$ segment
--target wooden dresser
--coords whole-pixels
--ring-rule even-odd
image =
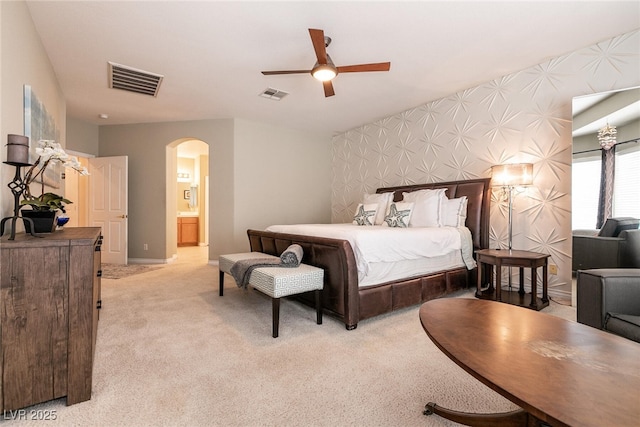
[[[1,268],[0,297],[0,341],[2,353],[0,357],[0,399],[3,411],[19,409],[38,403],[66,396],[68,405],[91,399],[92,375],[98,320],[98,310],[101,304],[100,293],[101,259],[100,252],[102,237],[100,227],[67,228],[37,237],[18,233],[12,242],[5,235],[0,242]]]

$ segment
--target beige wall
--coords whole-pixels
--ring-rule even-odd
[[[73,118],[67,117],[66,121],[67,125],[67,141],[66,148],[80,153],[97,156],[99,149],[99,126],[81,121]]]
[[[330,139],[328,135],[300,132],[239,120],[204,120],[198,121],[143,124],[100,127],[100,156],[128,155],[129,162],[129,257],[133,258],[167,260],[175,254],[175,224],[170,224],[166,211],[167,200],[175,208],[175,190],[168,189],[166,172],[171,150],[166,150],[169,144],[176,145],[185,138],[201,140],[209,144],[210,205],[209,258],[215,260],[219,254],[249,250],[246,229],[286,221],[305,222],[330,220]],[[143,251],[143,243],[148,243],[149,251]],[[268,204],[261,203],[268,194]]]
[[[211,154],[210,169],[214,178],[210,187],[211,207],[211,216],[216,219],[216,226],[211,228],[210,239],[210,257],[232,250],[233,222],[232,213],[228,209],[233,199],[233,120],[206,120],[202,121],[177,122],[108,126],[100,126],[100,156],[128,155],[129,161],[129,258],[168,260],[175,254],[176,232],[175,224],[170,224],[167,229],[167,202],[169,201],[175,220],[175,186],[167,186],[167,179],[175,180],[175,175],[167,178],[167,145],[185,138],[201,139],[209,144]],[[145,242],[148,246],[148,251],[142,250]]]
[[[54,118],[60,134],[60,143],[65,147],[66,125],[66,108],[63,94],[59,86],[54,72],[35,29],[26,5],[23,1],[13,2],[1,1],[0,6],[0,121],[1,135],[0,133],[1,160],[6,160],[6,139],[8,134],[24,134],[23,109],[23,85],[30,85],[47,110]],[[2,217],[13,215],[13,194],[4,183],[0,187],[1,213]],[[12,180],[15,172],[15,168],[1,163],[2,172],[0,182],[7,183]],[[18,224],[21,231],[22,225]]]
[[[551,254],[551,263],[558,265],[558,276],[551,276],[550,289],[571,282],[571,183],[572,97],[632,87],[640,85],[640,31],[634,31],[485,83],[365,125],[334,137],[333,149],[332,218],[334,222],[343,222],[352,215],[364,192],[373,192],[377,187],[418,183],[456,180],[490,176],[490,166],[505,163],[530,162],[534,164],[534,186],[514,200],[514,248]],[[505,247],[507,239],[507,206],[499,191],[494,191],[491,209],[490,247]]]
[[[599,142],[597,136],[597,132],[573,138],[573,146],[572,151],[573,153],[590,150],[596,150],[600,149]],[[640,135],[640,120],[636,120],[623,126],[616,126],[617,135],[617,142],[623,142],[638,138]],[[631,145],[627,144],[627,145],[616,146],[616,151],[626,150],[633,148]],[[593,152],[589,156],[594,157]],[[600,152],[595,155],[600,156]],[[585,157],[579,155],[576,157]]]
[[[331,181],[330,138],[328,134],[316,134],[288,129],[242,120],[236,120],[234,162],[235,202],[235,228],[234,239],[236,247],[248,249],[246,232],[247,228],[262,229],[273,224],[307,223],[329,223],[331,219],[331,200],[330,185]]]
[[[640,135],[640,120],[636,120],[621,126],[609,117],[610,111],[616,111],[633,103],[640,101],[640,88],[617,91],[607,98],[585,110],[577,114],[573,114],[572,121],[572,129],[578,129],[588,124],[592,121],[604,118],[612,125],[616,126],[617,134],[617,141],[622,142],[637,139]],[[600,148],[597,136],[598,132],[594,131],[593,133],[580,136],[573,138],[573,153]],[[622,149],[629,149],[631,148],[628,144],[627,147],[618,145],[617,150]],[[637,105],[635,109],[640,109]]]

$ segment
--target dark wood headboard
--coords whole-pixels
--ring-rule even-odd
[[[383,187],[376,190],[376,193],[394,192],[394,201],[402,201],[402,192],[408,192],[425,189],[434,189],[445,188],[447,197],[450,198],[458,198],[466,195],[468,200],[466,226],[471,230],[473,238],[474,249],[489,248],[489,220],[491,197],[491,189],[490,184],[491,178],[482,178],[478,179],[410,185],[393,187]]]

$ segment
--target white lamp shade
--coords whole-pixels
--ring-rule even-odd
[[[529,163],[521,163],[517,164],[512,164],[496,165],[492,167],[492,186],[526,186],[532,184],[533,176],[533,164]]]

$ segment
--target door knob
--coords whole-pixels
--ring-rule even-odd
[[[121,218],[126,219],[128,216],[125,214],[121,215],[118,217]]]

